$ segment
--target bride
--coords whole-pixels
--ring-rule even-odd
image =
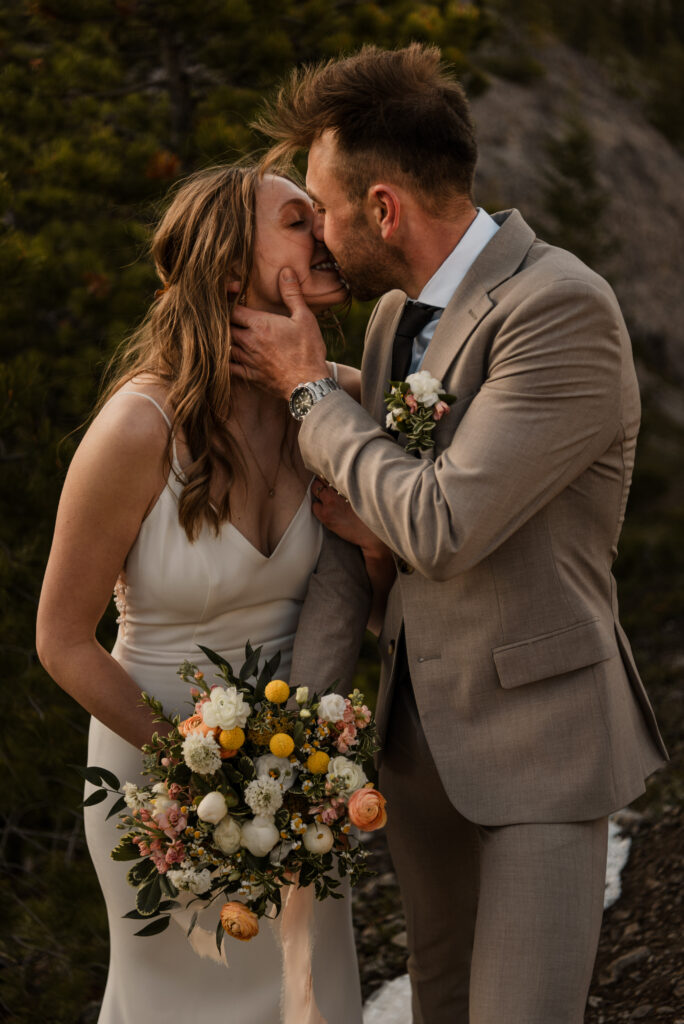
[[[240,665],[246,640],[263,647],[263,657],[282,651],[279,675],[287,678],[300,608],[321,550],[322,526],[311,510],[310,481],[297,447],[296,425],[283,402],[230,377],[230,310],[236,301],[270,312],[286,313],[278,288],[278,273],[285,265],[296,269],[308,305],[318,313],[344,301],[347,293],[323,244],[314,238],[312,203],[292,181],[240,165],[200,172],[185,181],[156,230],[151,251],[163,285],[145,321],[127,345],[95,417],[72,461],[62,494],[38,613],[37,648],[43,667],[92,715],[87,763],[109,768],[123,781],[139,781],[142,746],[155,730],[148,711],[139,702],[141,688],[161,699],[167,712],[186,714],[187,690],[175,668],[188,657],[210,676],[213,670],[196,646],[202,643]],[[103,804],[86,809],[86,836],[109,913],[111,960],[99,1024],[130,1024],[192,1020],[197,1024],[277,1024],[279,1017],[281,954],[274,933],[267,926],[249,943],[224,943],[229,968],[194,954],[180,926],[148,939],[133,936],[141,922],[123,918],[134,904],[134,891],[126,882],[126,866],[109,859],[119,835]],[[316,903],[313,978],[317,1003],[328,1024],[361,1022],[360,988],[351,925],[350,899]],[[342,507],[337,516],[348,517],[344,534],[361,545],[377,595],[382,591],[380,544]],[[118,639],[110,655],[96,640],[96,629],[114,587],[120,614]],[[356,396],[358,371],[340,366],[340,384]],[[362,556],[350,545],[349,559]]]

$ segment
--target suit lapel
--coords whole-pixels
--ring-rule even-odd
[[[428,347],[422,367],[441,381],[473,332],[495,304],[489,293],[516,272],[527,255],[535,235],[516,209],[492,215],[499,225],[499,230],[475,260],[444,311]],[[394,290],[381,299],[369,328],[364,347],[364,405],[377,421],[384,425],[385,415],[384,395],[390,375],[393,340],[406,297],[403,291]]]
[[[422,367],[439,380],[443,380],[449,368],[473,332],[495,304],[490,294],[498,285],[509,278],[517,271],[527,254],[535,236],[518,211],[514,210],[495,214],[494,218],[500,226],[499,230],[475,260],[444,311],[427,350]]]

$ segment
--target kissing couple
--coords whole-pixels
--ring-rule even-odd
[[[627,331],[611,287],[573,255],[541,241],[515,209],[490,215],[473,204],[476,140],[466,97],[434,47],[415,44],[396,52],[367,47],[355,55],[293,73],[259,123],[273,142],[268,171],[246,166],[212,169],[185,180],[155,232],[152,251],[162,287],[145,320],[123,351],[66,478],[39,610],[38,651],[49,674],[92,714],[88,760],[133,779],[154,726],[138,695],[144,687],[173,712],[185,697],[174,668],[198,643],[238,660],[246,638],[283,653],[282,671],[294,684],[322,690],[336,680],[347,693],[366,625],[376,628],[382,665],[377,717],[382,743],[378,784],[389,805],[388,838],[405,906],[414,1024],[579,1024],[582,1020],[601,924],[609,814],[636,798],[667,756],[619,617],[612,569],[630,483],[639,421],[639,395]],[[87,839],[109,911],[112,960],[99,1022],[180,1021],[278,1024],[281,953],[269,929],[230,953],[230,968],[193,956],[179,928],[141,942],[135,938],[125,873],[108,858],[117,836],[99,808],[86,808]],[[328,1024],[360,1024],[362,1012],[348,898],[316,905],[312,979],[320,1013]],[[361,372],[328,362],[317,317],[349,295],[378,301],[368,324]],[[120,613],[119,635],[111,654],[99,645],[94,631],[115,585]],[[309,151],[305,193],[278,169],[296,150]]]

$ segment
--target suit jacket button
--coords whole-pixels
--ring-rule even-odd
[[[418,663],[424,663],[425,659],[423,656],[417,658]]]
[[[387,651],[389,655],[393,655],[395,648],[395,641],[393,638],[388,644]]]

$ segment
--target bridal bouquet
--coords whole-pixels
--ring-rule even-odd
[[[126,917],[152,919],[137,935],[153,935],[167,928],[180,892],[187,892],[199,908],[221,899],[216,938],[219,953],[224,933],[246,941],[258,933],[258,919],[267,914],[274,918],[281,910],[283,885],[314,886],[316,898],[340,898],[338,873],[355,884],[365,871],[366,852],[351,827],[371,832],[386,823],[385,799],[368,781],[363,766],[378,748],[374,720],[358,689],[345,698],[332,692],[310,695],[307,687],[298,687],[292,703],[289,684],[274,677],[280,658],[279,653],[259,668],[261,649],[246,644],[246,660],[236,675],[228,661],[207,648],[200,648],[216,667],[218,683],[210,684],[196,666],[186,661],[177,672],[190,686],[192,713],[184,719],[166,716],[159,701],[143,692],[142,698],[157,720],[171,727],[167,735],[156,733],[144,748],[144,772],[153,779],[147,786],[124,785],[107,769],[90,767],[80,771],[97,789],[84,804],[100,803],[112,791],[120,796],[108,814],[120,813],[123,836],[111,855],[114,860],[135,862],[128,871],[128,881],[137,891],[135,907]],[[197,923],[198,911],[192,915],[188,935]]]
[[[422,370],[409,375],[405,381],[390,381],[390,391],[385,393],[384,401],[388,411],[386,417],[386,427],[407,435],[406,451],[426,450],[432,448],[434,443],[432,435],[437,422],[449,412],[449,406],[456,400],[456,396],[446,393],[443,388],[442,382],[433,377],[428,371]]]

